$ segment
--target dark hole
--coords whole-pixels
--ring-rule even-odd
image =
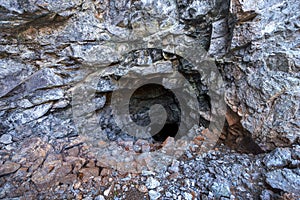
[[[163,142],[168,136],[175,137],[179,127],[180,121],[181,112],[179,104],[177,98],[171,90],[165,88],[161,85],[157,84],[146,84],[135,91],[131,97],[130,104],[129,108],[132,120],[137,124],[141,126],[146,126],[151,123],[149,113],[149,111],[152,105],[159,104],[163,106],[167,114],[167,118],[166,122],[161,130],[157,134],[153,133],[152,134],[156,134],[152,138],[156,141]],[[151,126],[156,126],[155,124]]]
[[[162,142],[166,140],[169,136],[171,137],[175,137],[178,131],[179,127],[180,126],[176,123],[173,123],[169,124],[165,124],[163,128],[156,134],[152,136],[153,139],[158,142]]]
[[[200,125],[204,127],[208,127],[210,123],[206,117],[201,115],[199,121],[194,120],[192,119],[185,123],[182,122],[181,115],[185,116],[194,110],[188,106],[186,107],[188,98],[185,98],[182,103],[182,108],[186,108],[189,109],[182,113],[178,99],[176,97],[177,92],[182,92],[184,85],[180,88],[172,88],[172,90],[163,87],[162,84],[146,84],[135,90],[130,99],[129,110],[131,119],[136,125],[143,126],[147,126],[151,123],[149,113],[151,106],[157,104],[162,105],[167,114],[167,119],[161,130],[150,139],[158,142],[162,142],[168,137],[179,137],[178,132],[180,126],[182,134],[186,133],[190,129],[190,125]],[[209,96],[207,95],[208,91],[208,87],[201,82],[201,75],[188,61],[176,55],[164,52],[158,49],[147,49],[147,55],[151,55],[152,61],[167,60],[173,61],[172,62],[174,69],[181,73],[186,80],[187,80],[197,96],[200,111],[206,113],[210,112],[211,105]],[[140,137],[134,137],[125,131],[121,130],[116,123],[109,105],[111,94],[106,96],[107,100],[106,107],[99,112],[99,120],[101,128],[105,131],[109,140],[111,141],[120,139],[125,140],[136,140]],[[105,81],[112,79],[118,80],[121,77],[115,76],[111,76],[103,79]],[[150,79],[156,79],[155,83],[161,83],[162,81],[160,77],[155,78],[151,75]],[[138,53],[134,54],[134,52],[130,54],[130,58],[136,58],[140,56]],[[131,66],[133,61],[126,62],[122,64]],[[135,81],[134,76],[132,81]]]

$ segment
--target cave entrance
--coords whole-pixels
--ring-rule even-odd
[[[131,53],[118,65],[110,70],[105,76],[101,77],[97,89],[102,96],[104,93],[107,104],[98,110],[100,126],[109,141],[131,141],[136,142],[139,138],[133,136],[120,128],[115,121],[110,104],[112,95],[116,88],[113,83],[119,81],[121,77],[128,75],[129,71],[138,74],[142,73],[143,77],[149,77],[147,80],[154,79],[156,84],[153,83],[144,85],[136,89],[130,97],[129,108],[130,119],[137,125],[146,127],[151,123],[149,114],[150,108],[154,105],[158,104],[162,106],[167,115],[167,120],[163,127],[158,133],[154,135],[150,132],[153,136],[146,139],[151,143],[157,143],[164,142],[167,137],[181,137],[177,134],[179,131],[187,133],[194,125],[207,128],[210,123],[210,109],[211,111],[210,98],[208,95],[208,87],[202,83],[200,73],[196,70],[194,70],[192,65],[185,59],[177,55],[165,52],[158,49],[142,49]],[[172,69],[179,72],[187,81],[189,89],[193,90],[194,94],[197,96],[198,106],[189,103],[189,96],[184,96],[184,105],[180,104],[173,91],[187,93],[186,91],[181,91],[186,85],[179,87],[170,85],[167,89],[159,82],[163,82],[157,72],[149,70],[146,67],[160,66],[160,69]],[[133,75],[132,77],[128,76],[127,81],[134,83],[137,77]],[[190,116],[191,120],[185,121],[180,116]],[[194,114],[200,114],[196,118]],[[164,72],[169,74],[169,71]],[[127,126],[130,126],[129,121]],[[147,63],[151,63],[151,66]],[[127,66],[122,68],[121,66]]]
[[[179,124],[177,123],[166,123],[162,129],[156,134],[151,137],[156,141],[160,142],[164,142],[168,137],[175,137],[179,129]]]
[[[129,110],[131,118],[136,124],[142,126],[146,126],[151,123],[149,113],[150,107],[156,104],[162,105],[167,113],[167,119],[165,124],[161,130],[157,133],[151,133],[153,139],[158,142],[163,142],[166,138],[171,137],[175,137],[179,129],[181,112],[180,106],[178,101],[176,97],[172,91],[168,89],[164,88],[164,86],[157,84],[147,84],[142,86],[135,91],[131,97],[129,106]]]

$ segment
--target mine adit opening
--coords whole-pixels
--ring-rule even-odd
[[[168,116],[165,123],[159,132],[154,133],[150,131],[152,138],[155,142],[163,142],[166,138],[171,137],[175,137],[179,130],[182,121],[181,116],[182,115],[181,106],[178,100],[172,90],[168,89],[161,85],[157,84],[147,84],[140,87],[134,91],[130,99],[129,106],[129,112],[131,120],[137,125],[142,126],[148,126],[151,122],[149,113],[151,106],[158,104],[162,106]],[[135,138],[129,134],[120,129],[116,123],[114,117],[112,113],[111,108],[108,107],[100,111],[100,124],[103,130],[106,132],[108,139],[112,141],[120,139],[127,140],[137,140],[139,137]],[[206,110],[210,110],[209,98],[207,94],[203,94],[197,97],[200,109]],[[207,128],[209,125],[209,121],[204,118],[200,116],[199,122],[195,122],[195,124]],[[107,96],[108,102],[111,98],[111,94]],[[156,123],[151,125],[156,126]]]
[[[172,91],[163,87],[162,85],[156,84],[146,84],[135,91],[131,97],[129,106],[130,116],[133,121],[138,125],[143,126],[148,126],[151,122],[149,114],[150,107],[156,104],[162,105],[165,110],[167,114],[167,119],[165,124],[161,130],[157,133],[151,132],[152,138],[156,141],[162,142],[168,137],[175,137],[178,131],[180,125],[181,117],[181,111],[180,106],[178,100]],[[156,124],[152,124],[152,126],[159,126]]]
[[[103,77],[99,83],[98,90],[103,92],[99,95],[101,96],[105,91],[106,105],[99,111],[100,125],[107,137],[109,141],[136,141],[140,138],[131,135],[120,128],[115,121],[109,102],[115,89],[110,82],[110,80],[119,81],[126,72],[120,75],[120,70],[135,68],[139,69],[146,66],[150,63],[149,67],[157,62],[171,64],[173,69],[179,72],[193,89],[197,97],[199,108],[199,121],[188,122],[203,128],[208,128],[210,123],[209,114],[211,110],[211,100],[208,94],[208,87],[202,83],[200,73],[194,69],[190,62],[179,56],[156,49],[143,49],[145,50],[134,51],[125,58],[123,63],[118,63],[118,65],[125,66],[124,69],[118,67],[116,73]],[[180,105],[172,89],[167,89],[161,84],[146,84],[136,89],[130,97],[129,110],[131,120],[137,125],[142,126],[146,126],[150,124],[149,110],[153,105],[157,104],[161,105],[167,114],[167,121],[159,132],[146,140],[158,143],[164,142],[167,137],[175,137],[178,132],[183,120],[181,118],[184,105]],[[236,134],[231,134],[232,127],[224,131],[223,138],[220,142],[233,149],[243,152],[256,154],[262,152],[252,139],[250,134],[241,125]],[[238,119],[236,124],[240,124],[240,119]],[[136,81],[133,77],[130,81]],[[186,134],[189,133],[187,128]]]
[[[181,114],[184,105],[180,105],[173,90],[165,88],[162,84],[154,84],[152,83],[141,86],[134,91],[130,99],[129,108],[130,119],[137,125],[142,126],[148,126],[150,122],[149,110],[153,105],[157,104],[161,105],[167,114],[167,118],[166,122],[160,131],[149,139],[155,142],[162,142],[169,137],[175,137],[182,123]],[[171,63],[173,70],[179,72],[184,78],[192,89],[197,99],[200,112],[206,113],[208,117],[211,109],[210,98],[208,95],[208,87],[201,82],[201,74],[196,70],[194,68],[189,61],[177,55],[171,54],[158,49],[142,49],[144,50],[134,51],[125,58],[123,63],[118,64],[130,70],[133,67],[139,69],[148,65],[148,62],[154,64],[158,62],[170,64]],[[100,125],[102,129],[107,134],[107,138],[111,141],[118,140],[136,140],[139,138],[136,138],[127,133],[116,124],[112,111],[108,103],[104,108],[99,111],[100,117]],[[202,115],[197,111],[199,115],[199,121],[188,122],[198,126],[208,128],[210,123],[209,119]],[[114,79],[117,83],[123,75],[118,72],[102,78],[109,79]],[[111,93],[106,93],[106,98],[107,102],[110,102],[114,89]],[[147,61],[147,63],[141,62],[141,56],[143,61]],[[198,108],[190,108],[195,110]],[[104,87],[100,85],[97,87]]]

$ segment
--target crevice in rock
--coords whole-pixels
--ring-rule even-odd
[[[223,129],[223,135],[221,138],[222,142],[227,146],[239,152],[244,153],[251,153],[255,155],[258,154],[265,153],[260,147],[252,138],[251,133],[245,129],[242,125],[240,121],[241,119],[239,115],[238,117],[238,114],[234,112],[228,107],[227,109],[226,118],[226,122]]]

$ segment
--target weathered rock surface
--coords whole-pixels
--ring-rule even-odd
[[[224,59],[225,73],[228,78],[232,80],[227,91],[227,99],[228,105],[242,117],[242,123],[244,127],[252,133],[252,136],[263,149],[268,150],[272,149],[277,146],[288,146],[294,143],[298,143],[299,133],[299,72],[299,24],[297,18],[299,18],[299,12],[295,12],[300,6],[299,1],[258,1],[254,0],[245,2],[236,0],[238,1],[232,1],[231,12],[236,15],[235,23],[232,28],[232,39],[230,47],[232,56],[229,60]]]
[[[280,189],[286,192],[292,193],[299,194],[300,190],[300,173],[299,168],[295,169],[285,169],[275,170],[267,173],[266,176],[266,182],[273,188]]]
[[[8,161],[7,161],[1,165],[0,170],[0,176],[6,175],[12,173],[16,171],[20,168],[20,164]]]
[[[254,0],[244,1],[238,0],[214,1],[204,0],[174,1],[164,0],[142,1],[108,0],[100,1],[88,0],[56,1],[48,0],[26,1],[0,0],[0,198],[49,199],[104,199],[108,198],[193,199],[234,198],[241,199],[299,199],[300,137],[300,49],[299,19],[300,2],[296,0]],[[194,143],[181,159],[175,160],[168,166],[159,166],[156,171],[147,171],[148,157],[134,157],[131,152],[136,155],[153,151],[161,147],[151,140],[136,140],[117,126],[110,108],[111,93],[116,90],[117,81],[131,70],[138,75],[156,77],[162,74],[168,75],[177,69],[197,92],[200,111],[200,122],[190,121],[187,127],[200,124],[202,128],[207,127],[211,119],[211,108],[208,88],[186,59],[171,53],[167,46],[165,50],[155,49],[141,49],[119,56],[113,49],[123,50],[122,39],[130,37],[132,33],[138,36],[167,30],[176,26],[185,36],[186,41],[197,41],[214,59],[226,83],[226,104],[241,117],[232,123],[227,119],[229,126],[234,125],[241,118],[243,133],[233,133],[234,146],[245,148],[245,153],[238,153],[219,145],[219,149],[200,155]],[[143,103],[148,106],[158,102],[165,105],[169,117],[164,131],[169,132],[176,128],[181,110],[175,98],[166,91],[155,88],[142,88],[133,99],[132,109],[137,123],[147,124],[149,117]],[[100,132],[91,138],[99,146],[107,147],[110,154],[94,155],[91,147],[78,136],[87,123],[92,124],[86,132]],[[133,168],[142,163],[145,167],[142,174],[125,174],[108,168],[112,165],[119,165],[112,157],[119,157],[120,147],[128,164],[117,169]],[[75,101],[72,95],[78,83],[87,83],[96,76],[98,81],[79,91],[80,97]],[[83,105],[75,102],[86,102],[86,94],[92,94],[91,101]],[[176,81],[169,83],[168,88],[178,87]],[[202,143],[205,137],[198,137],[196,143]],[[134,84],[137,80],[134,76],[129,79]],[[157,140],[166,138],[164,132]],[[174,39],[175,45],[183,42]],[[228,134],[222,139],[229,140]],[[192,111],[195,105],[189,105]],[[74,110],[80,111],[74,116]]]

